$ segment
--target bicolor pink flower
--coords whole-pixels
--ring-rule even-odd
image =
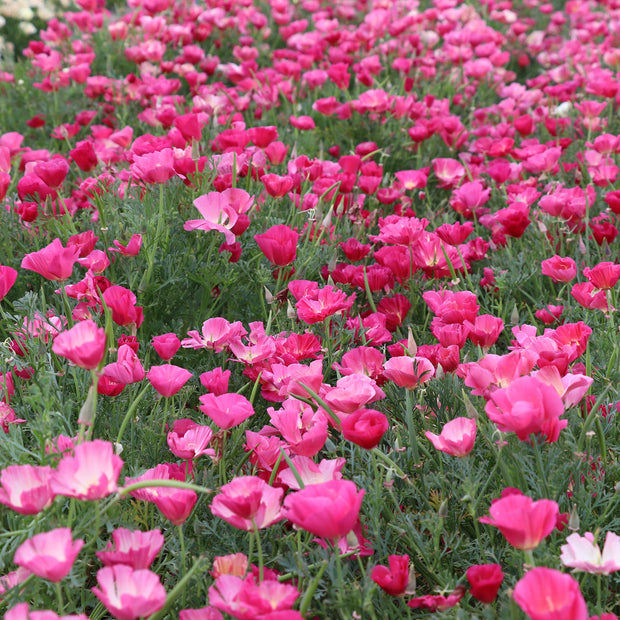
[[[283,515],[296,526],[320,537],[334,540],[347,535],[354,527],[358,518],[365,490],[358,491],[354,482],[347,480],[334,480],[318,484],[310,485],[299,491],[289,494],[285,499],[283,509]]]
[[[602,553],[592,533],[586,532],[583,537],[576,533],[569,535],[566,540],[566,544],[561,547],[561,555],[560,559],[563,565],[577,570],[600,575],[607,575],[620,570],[620,537],[611,531],[607,533]]]
[[[39,251],[26,254],[22,261],[21,268],[35,271],[45,278],[54,281],[62,281],[67,279],[72,275],[73,267],[79,256],[79,249],[75,246],[64,247],[57,237],[47,246]]]
[[[185,221],[184,230],[188,231],[195,230],[201,230],[208,231],[213,230],[223,233],[227,243],[232,244],[235,242],[236,236],[231,230],[235,225],[239,217],[239,213],[231,204],[229,197],[222,192],[210,192],[195,199],[193,203],[202,216],[202,219],[192,220]]]
[[[75,365],[88,370],[96,369],[104,358],[106,350],[106,336],[104,328],[99,328],[95,322],[89,319],[75,324],[71,329],[61,332],[54,338],[52,350],[56,354],[66,358]]]
[[[174,421],[173,430],[167,434],[168,445],[173,454],[179,458],[187,460],[192,460],[197,458],[202,455],[214,456],[214,450],[207,447],[213,435],[213,431],[210,427],[197,424],[188,418]]]
[[[477,428],[475,419],[463,417],[458,417],[444,424],[440,436],[428,431],[424,434],[436,449],[456,457],[463,457],[470,453],[473,448],[475,441]]]
[[[578,583],[574,578],[557,570],[544,567],[536,567],[527,572],[525,576],[515,584],[513,595],[515,601],[531,620],[588,620],[588,615],[587,607]]]
[[[164,544],[164,538],[160,530],[152,530],[144,532],[139,530],[132,531],[125,528],[116,528],[112,534],[113,542],[108,542],[106,549],[95,554],[105,566],[111,566],[117,564],[124,564],[136,570],[149,568]]]
[[[160,395],[169,398],[178,392],[192,376],[192,373],[184,368],[170,364],[166,364],[158,366],[152,366],[146,375],[146,377],[151,384]]]
[[[52,504],[54,497],[50,484],[53,473],[52,467],[46,466],[17,465],[11,465],[2,470],[0,474],[0,503],[22,514],[37,514]]]
[[[561,282],[565,283],[571,281],[576,275],[577,270],[575,261],[569,257],[561,257],[556,255],[541,262],[541,266],[542,274],[552,278],[555,282]]]
[[[95,500],[103,498],[116,491],[118,478],[123,465],[123,460],[118,456],[114,452],[112,443],[100,440],[93,440],[76,445],[74,449],[74,456],[64,456],[59,463],[51,482],[52,491],[57,494],[82,500]]]
[[[218,494],[214,497],[210,507],[213,514],[239,529],[250,531],[266,528],[282,519],[281,504],[284,489],[272,487],[259,477],[253,476],[240,476],[223,486]]]
[[[399,386],[411,390],[423,383],[430,381],[435,374],[435,369],[432,363],[428,359],[420,357],[400,356],[391,358],[384,363],[384,377]]]
[[[314,485],[329,481],[342,479],[342,475],[341,471],[345,464],[345,459],[341,457],[334,459],[322,459],[317,465],[311,458],[303,456],[294,456],[291,460],[304,486]],[[276,479],[290,489],[297,490],[301,488],[293,472],[289,467],[281,470]]]
[[[160,150],[139,155],[133,154],[133,160],[130,169],[133,176],[146,184],[160,184],[165,183],[174,176],[177,176],[175,169],[175,158],[172,148],[164,148]]]
[[[60,616],[53,611],[49,610],[39,610],[41,611],[29,610],[29,603],[21,603],[8,610],[4,616],[4,620],[88,620],[88,616],[85,614],[73,614]]]
[[[244,578],[233,575],[220,575],[209,589],[209,604],[240,620],[258,620],[262,618],[281,618],[285,620],[302,620],[302,616],[297,612],[291,609],[300,593],[295,586],[284,583],[280,583],[274,579],[265,579],[258,583],[250,576]]]
[[[70,573],[74,562],[85,542],[80,539],[73,541],[71,528],[58,528],[47,532],[38,534],[27,540],[18,547],[14,557],[14,562],[38,576],[54,582],[59,582]]]
[[[157,574],[147,569],[136,570],[123,564],[119,564],[101,569],[97,572],[98,587],[91,588],[93,592],[105,606],[112,615],[119,620],[134,620],[154,614],[164,606],[166,599],[166,592]]]
[[[205,321],[202,326],[201,333],[194,330],[187,333],[189,337],[181,341],[182,347],[196,349],[203,348],[217,352],[223,351],[231,342],[239,340],[247,334],[247,331],[239,321],[232,323],[221,317],[215,317]]]
[[[559,513],[559,507],[555,501],[544,499],[534,501],[529,497],[518,493],[504,496],[500,499],[493,501],[489,509],[490,517],[481,517],[479,521],[498,528],[510,544],[517,549],[526,550],[534,550],[542,540],[555,529]]]

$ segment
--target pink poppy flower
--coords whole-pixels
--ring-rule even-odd
[[[538,567],[530,570],[514,587],[513,598],[522,610],[533,620],[588,620],[588,615],[587,607],[577,581],[569,575],[554,569],[543,567]]]
[[[218,426],[223,429],[229,429],[236,426],[254,414],[254,410],[249,400],[242,395],[233,393],[228,393],[218,396],[211,394],[201,395],[199,399],[201,403],[198,408],[214,422]]]
[[[82,500],[95,500],[103,498],[116,491],[118,478],[123,465],[123,460],[115,454],[111,442],[95,440],[76,445],[74,449],[74,456],[66,456],[62,458],[52,478],[51,485],[52,491],[57,494]]]
[[[133,234],[130,239],[127,245],[122,245],[118,240],[114,240],[113,243],[114,247],[109,247],[108,250],[110,252],[117,252],[125,256],[136,256],[139,254],[142,244],[142,235],[138,234]]]
[[[244,579],[234,575],[220,575],[209,589],[209,604],[240,620],[258,620],[262,618],[282,618],[286,620],[302,620],[302,616],[297,612],[291,609],[300,593],[295,586],[284,583],[280,583],[275,579],[265,579],[259,583],[254,580],[253,576],[249,576]]]
[[[192,376],[191,372],[178,366],[170,364],[166,364],[159,366],[152,366],[146,375],[146,377],[159,394],[167,398],[171,397],[179,391]]]
[[[594,535],[587,531],[583,537],[576,533],[569,535],[566,540],[566,544],[561,547],[561,555],[560,559],[563,565],[582,571],[602,575],[607,575],[620,570],[620,537],[611,531],[607,533],[602,553],[599,547],[594,541]]]
[[[384,363],[384,377],[399,386],[411,390],[420,384],[428,382],[435,374],[435,369],[431,362],[426,358],[418,357],[400,356],[391,358]]]
[[[5,266],[0,266],[0,301],[3,299],[15,283],[17,276],[17,271],[11,267]]]
[[[165,361],[169,361],[174,357],[181,345],[181,341],[175,333],[168,333],[153,337],[152,344],[159,356]]]
[[[38,534],[27,540],[18,547],[14,557],[15,563],[29,570],[36,575],[54,582],[59,582],[70,573],[74,562],[85,542],[80,539],[73,541],[71,528],[58,528],[51,531]]]
[[[552,278],[555,282],[561,282],[565,283],[571,281],[576,275],[577,270],[575,261],[569,257],[561,257],[556,255],[548,259],[543,260],[541,264],[542,274]]]
[[[425,435],[436,449],[456,457],[463,457],[470,453],[473,448],[475,441],[477,428],[475,419],[463,417],[458,417],[446,423],[443,427],[439,436],[429,431],[425,432]]]
[[[26,254],[22,261],[21,268],[35,271],[45,278],[54,281],[61,281],[65,280],[71,276],[73,271],[73,267],[79,256],[79,249],[75,246],[64,247],[57,237],[47,246],[39,251]]]
[[[193,609],[184,609],[179,612],[179,620],[223,620],[223,617],[220,611],[212,607],[203,607],[205,608]]]
[[[466,577],[470,584],[470,594],[478,600],[486,604],[493,602],[497,596],[498,591],[504,578],[504,574],[499,564],[483,564],[481,565],[474,565],[469,567],[466,573]]]
[[[199,425],[188,419],[183,419],[174,421],[173,430],[167,434],[168,445],[173,454],[179,458],[190,460],[195,459],[202,455],[215,456],[214,450],[207,447],[213,435],[211,427]]]
[[[223,519],[228,523],[239,529],[250,531],[266,528],[282,519],[281,508],[281,502],[284,491],[280,488],[271,487],[263,480],[255,476],[240,476],[223,486],[220,491],[213,499],[210,508],[214,515]]]
[[[75,324],[71,329],[61,332],[54,338],[52,350],[56,354],[66,358],[75,365],[88,370],[95,370],[104,358],[106,351],[106,336],[104,328],[98,328],[94,321],[89,319]]]
[[[176,175],[174,166],[175,162],[174,153],[171,148],[164,148],[160,150],[140,155],[133,154],[133,160],[130,167],[132,175],[136,178],[147,184],[160,184],[165,183],[170,179]]]
[[[131,567],[136,570],[149,568],[164,544],[164,538],[159,529],[145,532],[138,530],[131,531],[125,528],[116,528],[112,534],[113,543],[109,541],[106,549],[95,554],[105,566],[111,566],[117,564],[123,564]]]
[[[103,299],[105,303],[112,311],[112,318],[115,323],[122,326],[131,325],[135,325],[139,328],[143,321],[143,308],[135,306],[137,299],[134,293],[128,289],[124,287],[116,285],[112,285],[103,292]]]
[[[458,586],[449,596],[437,595],[427,595],[411,599],[407,604],[408,607],[416,609],[423,609],[431,611],[444,611],[453,607],[458,604],[463,597],[466,591],[465,586]]]
[[[358,518],[365,490],[358,491],[354,482],[346,480],[335,480],[308,486],[287,496],[284,501],[283,512],[284,517],[298,527],[321,537],[334,540],[347,535],[354,527]]]
[[[386,592],[392,596],[401,596],[405,593],[409,585],[409,555],[390,555],[388,559],[389,563],[389,568],[382,565],[378,565],[374,567],[371,573],[371,579],[381,587]]]
[[[385,414],[373,409],[366,409],[362,408],[355,411],[345,417],[341,422],[341,426],[344,438],[367,450],[374,448],[378,445],[386,431],[389,429],[389,422]]]
[[[236,236],[231,230],[235,225],[239,217],[239,213],[232,205],[229,196],[222,192],[210,192],[195,199],[193,203],[202,216],[202,219],[192,220],[185,221],[184,230],[188,231],[195,230],[201,230],[208,231],[213,230],[223,233],[227,243],[232,244],[235,242]]]
[[[157,612],[164,606],[166,599],[166,592],[157,574],[147,569],[136,570],[126,565],[119,564],[101,569],[97,572],[98,587],[90,588],[93,592],[105,606],[112,615],[119,620],[136,620],[142,617],[147,617]]]
[[[255,235],[254,238],[259,247],[267,259],[275,266],[285,266],[291,264],[295,259],[299,234],[286,225],[276,225],[259,235]]]
[[[5,613],[4,620],[88,620],[88,616],[84,614],[73,614],[60,616],[51,610],[31,611],[28,603],[20,603]]]
[[[493,502],[489,509],[490,517],[481,517],[479,521],[498,528],[510,544],[517,549],[526,550],[535,549],[543,539],[555,529],[560,510],[556,502],[545,499],[534,501],[529,497],[519,493],[507,495]]]
[[[2,470],[0,474],[0,502],[21,514],[37,514],[51,505],[55,494],[51,491],[50,483],[53,472],[52,468],[47,466],[11,465]]]

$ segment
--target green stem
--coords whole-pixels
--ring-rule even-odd
[[[300,615],[305,616],[307,611],[310,606],[313,596],[324,573],[326,569],[328,564],[327,559],[322,565],[319,571],[315,577],[310,583],[302,600],[300,608]]]
[[[259,529],[253,517],[252,523],[254,529],[254,533],[256,540],[258,557],[259,565],[259,583],[262,583],[264,576],[264,562],[261,542],[260,540]]]
[[[128,424],[130,420],[133,416],[137,408],[138,404],[148,389],[151,383],[147,383],[136,397],[131,405],[128,410],[124,418],[118,433],[116,443],[120,444],[124,433]]]
[[[191,483],[185,482],[179,480],[161,479],[151,479],[138,481],[118,489],[118,494],[122,497],[136,490],[144,488],[161,487],[177,488],[184,489],[193,490],[199,493],[204,493],[208,494],[213,492],[212,489]]]
[[[410,446],[412,451],[414,460],[416,464],[419,462],[419,452],[417,438],[417,430],[415,426],[413,415],[412,395],[409,390],[405,389],[405,403],[406,409],[405,422],[408,433]]]
[[[547,478],[544,470],[538,437],[533,439],[535,455],[540,477],[545,495],[546,499],[551,499],[550,495],[550,491],[547,482]]]
[[[180,544],[181,560],[181,579],[183,579],[186,574],[186,557],[184,535],[182,525],[177,525],[177,529],[179,537]],[[182,606],[185,607],[185,602],[186,590],[184,589],[182,597]]]
[[[55,586],[58,604],[58,610],[61,614],[64,610],[64,604],[61,586],[59,582],[55,582]]]

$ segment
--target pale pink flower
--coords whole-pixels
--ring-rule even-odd
[[[100,569],[97,573],[97,580],[100,587],[93,587],[92,591],[101,601],[112,615],[119,620],[134,620],[138,618],[150,616],[158,611],[164,606],[166,599],[166,592],[157,574],[147,569],[134,570],[129,566],[118,564],[113,566]]]
[[[54,494],[49,486],[54,471],[48,466],[16,465],[11,465],[2,470],[0,474],[0,503],[22,514],[36,514],[50,506],[54,498]]]
[[[611,531],[607,533],[602,553],[599,547],[595,542],[595,536],[587,531],[583,537],[576,533],[569,535],[566,540],[566,544],[561,547],[561,555],[560,559],[563,565],[585,572],[603,575],[607,575],[620,570],[620,537]]]
[[[342,457],[334,459],[322,459],[317,465],[311,458],[303,456],[294,456],[291,460],[304,486],[314,485],[329,481],[342,479],[342,475],[341,471],[345,464],[346,460]],[[289,467],[279,472],[277,480],[291,489],[298,490],[301,488],[293,472]]]
[[[142,569],[148,569],[164,544],[164,538],[160,530],[152,530],[145,532],[138,530],[131,531],[125,528],[116,528],[112,534],[113,542],[108,542],[106,549],[95,554],[105,566],[111,566],[117,564],[123,564],[131,567],[135,570]]]
[[[52,479],[51,484],[52,491],[57,494],[82,500],[95,500],[100,499],[116,491],[118,478],[123,465],[123,460],[115,454],[111,442],[95,440],[76,445],[74,451],[74,456],[66,456],[62,458]]]
[[[235,225],[239,216],[239,212],[235,210],[228,195],[218,192],[210,192],[195,199],[193,203],[202,216],[202,219],[194,220],[188,220],[184,225],[184,230],[188,231],[195,230],[201,230],[208,231],[213,230],[223,233],[227,243],[231,244],[235,242],[236,236],[231,230]]]
[[[72,568],[74,561],[85,542],[80,539],[73,541],[70,528],[59,528],[46,532],[38,534],[27,540],[18,547],[14,557],[14,563],[26,568],[36,575],[54,582],[58,582],[68,575]]]

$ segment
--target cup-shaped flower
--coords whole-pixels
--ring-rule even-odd
[[[175,333],[167,333],[153,337],[152,344],[159,356],[165,361],[170,361],[177,352],[181,345],[181,341]]]
[[[52,348],[53,352],[67,359],[74,364],[84,369],[91,370],[96,369],[103,359],[106,351],[106,336],[104,328],[98,328],[95,322],[89,319],[75,324],[71,329],[61,332],[55,337]]]
[[[485,407],[488,417],[495,422],[501,432],[514,432],[522,441],[527,440],[532,433],[542,433],[548,442],[554,442],[558,440],[560,431],[568,424],[567,420],[559,420],[560,416],[564,413],[564,405],[558,392],[551,386],[532,376],[523,376],[512,381],[508,387],[499,389],[491,393],[490,398]]]
[[[12,287],[15,283],[17,276],[17,271],[11,267],[5,266],[0,266],[0,301],[2,300]]]
[[[499,564],[482,564],[472,566],[467,570],[466,575],[471,587],[470,592],[473,597],[482,602],[488,604],[495,600],[500,586],[504,578],[504,574]]]
[[[425,432],[425,435],[435,448],[450,455],[458,457],[463,457],[470,453],[474,445],[476,436],[477,428],[475,419],[463,417],[458,417],[445,424],[439,436],[429,431]]]
[[[4,616],[4,620],[88,620],[88,616],[85,614],[76,614],[60,616],[51,610],[31,611],[28,603],[20,603],[6,612]]]
[[[223,617],[220,611],[212,607],[208,606],[203,608],[195,609],[184,609],[179,612],[179,620],[223,620]]]
[[[157,574],[147,569],[135,570],[129,566],[118,564],[113,566],[100,569],[97,573],[98,586],[91,589],[113,616],[119,620],[135,620],[142,617],[147,617],[159,611],[165,603],[166,597],[166,592]]]
[[[253,237],[267,259],[275,266],[285,266],[290,264],[296,259],[296,252],[299,235],[288,226],[280,224],[273,226],[263,233]]]
[[[111,442],[95,440],[78,444],[74,450],[74,456],[66,456],[61,459],[51,482],[52,491],[57,494],[82,500],[95,500],[100,499],[116,491],[118,478],[123,465],[123,460],[115,454]]]
[[[607,575],[620,570],[620,537],[611,531],[607,533],[602,554],[591,532],[586,532],[584,536],[574,533],[567,537],[566,544],[561,547],[561,561],[564,566],[591,573],[603,575]]]
[[[282,519],[281,504],[283,489],[273,488],[260,478],[255,476],[242,476],[234,479],[229,483],[223,486],[220,491],[214,498],[210,506],[212,513],[237,528],[248,531],[265,528]]]
[[[362,409],[355,411],[343,419],[341,423],[342,432],[345,438],[355,444],[365,449],[369,450],[377,446],[385,433],[389,428],[389,423],[385,414],[373,409]]]
[[[54,494],[51,489],[50,482],[53,472],[52,468],[48,466],[16,465],[11,465],[2,470],[0,474],[0,503],[22,514],[36,514],[50,506],[54,498]]]
[[[202,395],[199,399],[202,404],[198,407],[204,413],[218,426],[223,429],[229,429],[239,424],[255,413],[252,405],[248,399],[242,395],[233,393],[228,393],[218,396],[211,394]]]
[[[428,359],[420,357],[399,356],[393,357],[386,361],[384,365],[384,377],[399,386],[412,390],[420,384],[428,381],[434,376],[435,372],[434,366]]]
[[[319,484],[310,485],[299,491],[290,494],[284,499],[283,515],[296,526],[312,533],[317,536],[334,540],[347,535],[354,527],[357,521],[365,492],[363,488],[358,492],[355,482],[347,480],[333,480]]]
[[[38,273],[45,278],[54,281],[64,281],[72,275],[74,264],[79,257],[79,249],[75,246],[64,247],[57,237],[47,246],[39,251],[26,254],[22,260],[21,267]]]
[[[482,517],[478,521],[497,527],[512,546],[522,550],[534,550],[543,539],[550,534],[556,526],[559,510],[558,504],[554,501],[545,499],[534,501],[529,497],[521,494],[511,494],[493,502],[489,509],[490,517]]]
[[[117,564],[123,564],[131,567],[135,570],[148,569],[164,544],[164,538],[160,530],[152,530],[145,532],[138,530],[132,531],[125,528],[116,528],[112,534],[113,542],[109,542],[106,549],[95,554],[105,566],[111,566]]]
[[[554,569],[543,567],[537,567],[529,571],[515,586],[513,594],[514,600],[525,613],[533,620],[587,620],[588,614],[586,604],[580,590],[578,582],[571,576]]]
[[[168,398],[175,394],[182,388],[192,375],[192,373],[184,368],[171,364],[166,364],[158,366],[152,366],[146,376],[149,381],[159,394]]]
[[[14,558],[15,563],[29,570],[36,575],[54,582],[59,582],[70,573],[74,562],[85,542],[80,539],[73,541],[70,528],[59,528],[36,535],[22,543],[16,551]]]
[[[401,596],[406,592],[409,584],[409,555],[390,555],[388,559],[389,563],[389,568],[383,565],[378,565],[373,568],[371,575],[371,579],[381,587],[384,591],[393,596]]]
[[[188,419],[182,419],[174,421],[173,430],[167,434],[167,442],[170,449],[176,457],[188,460],[192,460],[202,455],[215,456],[214,449],[207,447],[213,435],[213,431],[210,427],[203,425],[199,425]]]

